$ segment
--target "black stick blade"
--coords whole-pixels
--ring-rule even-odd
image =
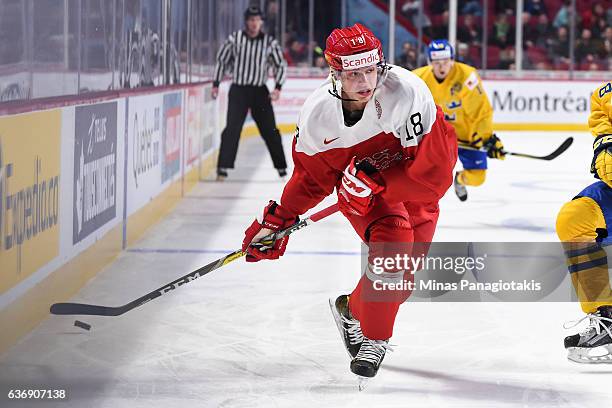
[[[121,308],[109,307],[76,303],[56,303],[51,306],[50,313],[56,315],[87,315],[110,316],[116,316],[122,313]]]
[[[551,160],[557,157],[564,152],[572,145],[573,141],[573,137],[570,137],[564,141],[554,152],[547,156],[546,156],[545,160]]]
[[[548,155],[544,156],[538,156],[529,154],[512,152],[508,152],[508,154],[515,156],[535,159],[549,161],[555,159],[563,153],[572,145],[573,141],[573,137],[569,137],[554,151]]]

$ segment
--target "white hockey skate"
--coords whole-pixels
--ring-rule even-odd
[[[575,327],[586,319],[590,319],[590,324],[584,331],[565,338],[564,345],[568,352],[568,359],[573,362],[587,364],[612,363],[612,306],[601,306],[595,313],[589,314],[577,321],[571,323],[567,328]]]

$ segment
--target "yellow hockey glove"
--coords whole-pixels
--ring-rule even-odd
[[[593,145],[594,151],[594,155],[591,167],[591,171],[596,177],[605,182],[608,186],[612,187],[612,135],[599,135],[595,140]]]
[[[506,152],[504,150],[504,146],[500,139],[495,135],[497,134],[492,134],[490,138],[485,142],[483,146],[487,151],[487,157],[503,160],[505,159]]]

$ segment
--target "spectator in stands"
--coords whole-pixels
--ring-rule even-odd
[[[598,22],[598,20],[602,20],[606,25],[606,11],[601,3],[594,3],[590,9],[587,9],[581,14],[582,22],[581,28],[593,28]],[[596,35],[595,31],[593,29],[593,34]]]
[[[438,0],[440,1],[428,2],[430,3],[428,8],[431,13],[435,15],[439,15],[445,12],[448,12],[449,8],[449,1],[447,0]]]
[[[469,44],[477,45],[481,43],[481,32],[480,27],[477,26],[475,17],[471,14],[467,14],[464,18],[464,24],[458,27],[457,34],[457,39],[462,42]]]
[[[469,53],[469,45],[465,43],[461,42],[458,43],[456,60],[471,66],[476,66],[477,64],[472,58]]]
[[[591,30],[587,28],[582,30],[580,38],[576,42],[575,46],[575,50],[576,62],[579,64],[590,63],[594,62],[598,53],[598,48],[597,44],[593,39]]]
[[[420,65],[417,65],[417,54],[414,45],[409,42],[404,42],[402,46],[402,54],[398,58],[398,65],[399,65],[409,70],[414,70]]]
[[[449,12],[450,11],[446,10],[441,14],[441,22],[439,25],[432,27],[431,33],[431,37],[437,39],[444,39],[448,38]]]
[[[549,45],[553,32],[552,28],[549,21],[547,14],[540,14],[537,18],[537,23],[534,25],[525,25],[525,45],[528,47],[536,47],[545,49]]]
[[[459,3],[460,14],[467,15],[482,16],[483,12],[480,0],[460,0]]]
[[[308,50],[305,44],[297,39],[293,38],[288,41],[288,45],[285,52],[287,62],[289,66],[298,66],[306,64]]]
[[[596,45],[596,58],[599,65],[602,70],[612,70],[612,65],[609,63],[612,62],[612,27],[608,25],[603,31],[602,35],[597,37],[593,36],[593,40]]]
[[[402,6],[401,4],[400,12],[411,21],[411,24],[417,29],[421,24],[424,35],[431,36],[431,22],[430,18],[426,14],[424,9],[422,13],[421,19],[419,15],[419,10],[421,2],[420,0],[407,0]]]
[[[493,25],[491,43],[503,49],[508,46],[513,44],[514,32],[512,31],[512,27],[509,21],[507,14],[503,13],[498,15]]]
[[[569,57],[569,40],[568,31],[565,26],[562,26],[557,29],[557,35],[552,38],[550,42],[549,53],[550,51],[550,57],[554,60],[557,65],[569,65],[570,62]]]
[[[594,38],[599,38],[603,36],[606,29],[606,28],[611,25],[607,23],[606,19],[602,18],[597,18],[595,22],[591,28],[593,35]]]
[[[324,57],[322,56],[317,56],[314,61],[314,65],[316,68],[320,68],[328,70],[328,66]]]
[[[499,64],[498,69],[515,69],[515,51],[514,47],[508,47],[501,50],[499,56]]]
[[[601,68],[598,63],[594,62],[593,62],[588,65],[588,70],[591,71],[600,71],[601,69]]]
[[[541,0],[525,0],[524,9],[525,12],[529,13],[530,16],[539,16],[543,14],[547,14],[547,11],[545,3]]]
[[[278,19],[279,13],[279,5],[277,0],[269,0],[266,11],[266,32],[276,38],[280,38],[277,32]]]
[[[553,21],[553,27],[557,29],[561,27],[569,27],[570,15],[574,13],[571,8],[571,0],[564,0],[563,4],[558,11]]]
[[[514,11],[516,7],[516,0],[498,0],[496,1],[495,2],[495,13],[498,14],[503,14],[514,15]]]
[[[552,68],[550,64],[548,62],[544,61],[539,61],[541,62],[537,62],[534,67],[535,70],[551,70]]]
[[[605,30],[608,26],[612,25],[612,21],[608,21],[612,16],[609,12],[608,15],[604,7],[601,3],[594,3],[590,9],[588,9],[581,14],[582,22],[581,28],[589,28],[592,32],[594,38],[599,38],[604,35]],[[610,4],[610,1],[607,3]]]
[[[608,26],[605,30],[603,36],[601,40],[600,51],[600,57],[603,58],[612,57],[612,27]]]

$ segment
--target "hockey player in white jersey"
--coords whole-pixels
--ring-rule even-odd
[[[243,250],[248,252],[247,261],[279,258],[285,251],[289,236],[276,241],[273,246],[264,247],[256,242],[262,237],[292,225],[296,219],[336,190],[340,210],[368,248],[368,263],[352,293],[339,296],[331,305],[347,350],[351,357],[350,370],[361,377],[373,377],[377,372],[388,348],[399,306],[411,293],[406,290],[379,290],[382,283],[398,283],[412,279],[412,271],[391,267],[377,274],[372,270],[373,258],[410,253],[414,257],[427,251],[428,243],[432,240],[439,213],[438,201],[452,184],[454,167],[457,157],[457,144],[455,132],[445,121],[443,111],[435,105],[431,94],[423,81],[409,71],[385,63],[380,42],[372,32],[360,24],[334,30],[326,40],[325,56],[332,74],[305,102],[300,114],[293,144],[294,171],[283,192],[280,203],[270,201],[263,211],[263,215],[249,226],[245,233]]]

